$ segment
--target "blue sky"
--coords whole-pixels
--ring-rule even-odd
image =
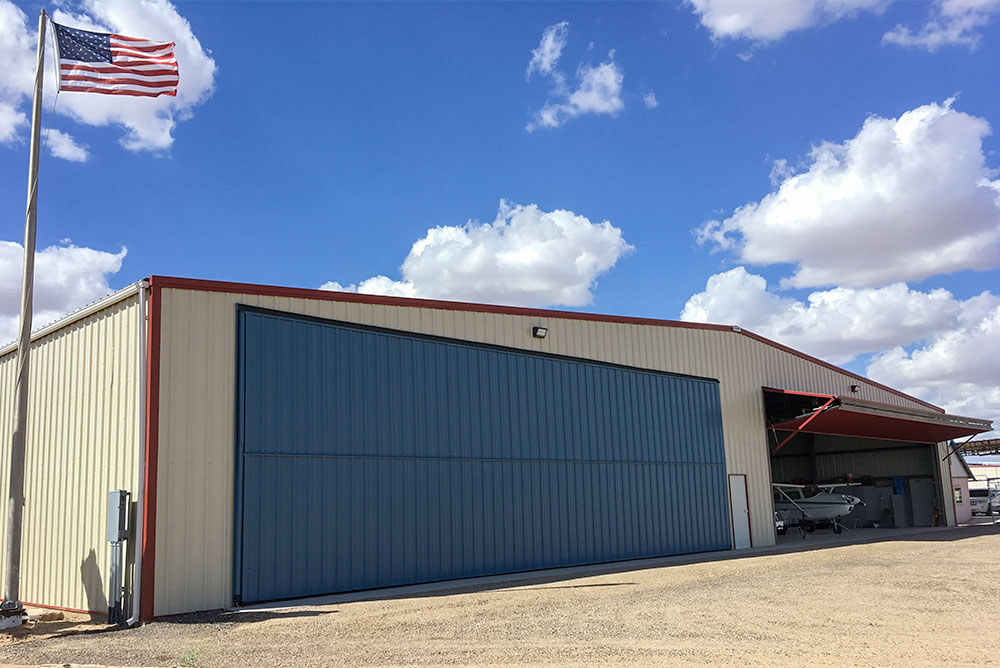
[[[27,113],[36,20],[42,6],[70,25],[178,42],[182,94],[141,107],[128,98],[71,93],[46,98],[44,125],[53,128],[41,167],[37,248],[50,249],[40,311],[49,318],[152,273],[306,287],[332,287],[739,324],[961,412],[1000,419],[1000,138],[1000,96],[995,75],[1000,56],[1000,2],[869,0],[767,0],[642,3],[524,3],[126,2],[118,0],[49,3],[0,1],[0,55],[15,65],[0,75],[0,266],[0,323],[13,332],[27,165]]]

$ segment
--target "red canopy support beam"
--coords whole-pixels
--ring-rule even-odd
[[[825,403],[816,410],[814,412],[809,418],[804,421],[775,448],[775,453],[779,450],[806,427],[808,424],[830,406],[834,401],[836,397],[829,396]],[[827,396],[829,395],[818,395],[821,396]],[[798,393],[802,395],[806,393]]]

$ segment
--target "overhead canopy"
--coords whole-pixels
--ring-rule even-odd
[[[769,424],[769,428],[778,431],[801,432],[913,442],[936,443],[990,431],[992,427],[992,421],[865,401],[843,396],[802,393],[764,388],[765,392],[809,397],[821,405],[799,415],[778,420]]]

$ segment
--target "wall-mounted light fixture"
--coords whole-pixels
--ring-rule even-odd
[[[856,394],[859,390],[859,386],[853,383],[850,387],[851,392]]]
[[[540,326],[532,326],[532,336],[535,338],[542,339],[546,338],[548,332],[548,328]]]

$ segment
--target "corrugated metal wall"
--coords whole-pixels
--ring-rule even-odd
[[[727,469],[732,473],[747,473],[751,523],[755,546],[770,544],[774,541],[769,459],[761,385],[804,391],[850,394],[850,385],[858,385],[857,398],[916,408],[923,406],[863,381],[734,332],[463,311],[368,304],[166,288],[162,294],[161,384],[155,611],[156,615],[226,606],[231,598],[233,471],[236,303],[334,319],[639,367],[719,379]],[[531,325],[548,326],[550,335],[544,340],[531,338]]]
[[[139,372],[139,330],[138,297],[134,295],[34,342],[30,366],[29,420],[27,434],[21,582],[21,600],[32,603],[107,613],[108,544],[106,540],[107,495],[111,489],[124,488],[134,492],[137,485]],[[4,509],[0,517],[0,535],[6,535],[10,451],[14,417],[15,354],[11,353],[0,359],[0,489]]]
[[[237,481],[238,511],[236,590],[246,602],[551,567],[729,548],[730,538],[718,382],[401,335],[246,310],[241,315]]]
[[[910,443],[867,438],[858,438],[829,435],[800,434],[787,444],[778,455],[772,457],[772,473],[774,482],[791,482],[801,479],[833,480],[851,473],[857,478],[867,477],[884,478],[898,476],[935,476],[934,445]],[[782,432],[781,439],[788,432]]]

